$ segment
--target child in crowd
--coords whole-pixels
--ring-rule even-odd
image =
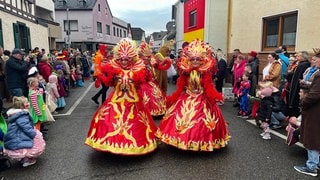
[[[66,105],[64,97],[66,96],[66,86],[65,82],[64,75],[63,71],[60,69],[58,70],[57,70],[58,86],[57,85],[58,89],[58,92],[60,97],[57,100],[57,109],[63,109]]]
[[[287,140],[286,142],[289,146],[294,144],[299,141],[300,137],[299,138],[300,133],[300,129],[302,118],[301,114],[297,117],[293,116],[289,118],[288,117],[288,122],[289,122],[286,128],[287,134]],[[300,90],[299,95],[301,100],[302,99],[306,96],[309,91],[309,89],[307,85],[302,85],[300,86]]]
[[[29,89],[28,99],[30,103],[30,114],[32,118],[35,125],[36,129],[40,130],[41,124],[41,123],[46,121],[46,114],[45,110],[46,106],[44,102],[43,95],[44,90],[41,88],[38,89],[39,83],[38,79],[34,77],[29,77],[31,78],[28,78],[27,82]]]
[[[274,102],[273,99],[272,95],[273,89],[272,82],[268,81],[264,82],[261,82],[259,83],[260,89],[257,93],[257,97],[258,95],[261,99],[261,100],[258,112],[256,118],[256,122],[258,126],[260,126],[263,130],[264,131],[260,134],[262,137],[262,139],[269,140],[271,139],[270,131],[269,127],[272,111],[272,106]]]
[[[239,91],[237,95],[240,100],[240,111],[238,113],[238,117],[244,118],[248,118],[248,95],[250,88],[250,84],[249,78],[250,74],[247,72],[245,72],[242,76],[242,81],[240,82],[240,86]]]
[[[40,75],[38,69],[36,67],[32,67],[28,72],[28,78],[33,77],[38,79],[38,89],[42,89],[45,90],[46,84],[46,82],[42,75]],[[46,93],[44,90],[43,94],[43,98],[45,102],[46,97]]]
[[[84,86],[83,79],[83,73],[81,69],[81,67],[82,66],[78,65],[77,64],[75,73],[76,75],[76,86],[79,87],[83,87]]]
[[[22,96],[23,97],[13,97],[13,107],[7,111],[8,117],[8,127],[7,132],[4,137],[4,141],[5,147],[4,153],[11,158],[21,161],[23,167],[27,167],[36,163],[36,158],[42,154],[45,148],[45,142],[40,131],[34,128],[33,121],[29,113],[29,104],[28,99]]]
[[[53,74],[51,74],[48,79],[49,82],[47,84],[46,89],[48,96],[46,97],[51,98],[51,99],[54,103],[58,105],[57,101],[60,97],[58,90],[58,79],[57,75]],[[54,112],[56,114],[57,112],[52,109],[50,111]]]
[[[70,82],[72,87],[75,87],[76,85],[76,76],[75,69],[72,67],[70,71]]]

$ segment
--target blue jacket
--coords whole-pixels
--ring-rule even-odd
[[[281,61],[282,66],[281,73],[283,79],[283,75],[286,74],[289,63],[289,59],[288,57],[283,54],[285,53],[281,53],[278,55]]]
[[[4,143],[5,149],[14,150],[27,148],[32,148],[33,146],[33,140],[36,135],[36,130],[35,132],[34,127],[32,119],[28,112],[25,112],[21,111],[9,116],[8,121],[8,127],[7,132],[4,137]]]

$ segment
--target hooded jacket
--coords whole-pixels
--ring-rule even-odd
[[[27,148],[28,149],[33,147],[33,140],[36,135],[36,130],[35,132],[34,127],[32,119],[28,112],[24,111],[20,109],[9,109],[7,113],[9,117],[8,120],[8,130],[4,137],[4,143],[5,149],[11,150],[15,150]]]

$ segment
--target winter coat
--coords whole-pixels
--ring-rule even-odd
[[[247,63],[247,61],[245,60],[240,60],[242,61],[238,64],[236,63],[234,64],[233,73],[234,79],[234,83],[232,91],[234,94],[238,94],[236,93],[238,92],[240,87],[240,83],[242,76],[244,73],[244,69]]]
[[[256,57],[253,58],[255,59],[250,60],[249,63],[251,67],[251,70],[255,75],[257,78],[259,75],[259,59]],[[254,83],[258,83],[256,82],[251,82]]]
[[[317,72],[311,85],[309,93],[301,100],[302,118],[301,130],[301,134],[300,138],[302,143],[307,149],[314,150],[320,150],[320,118],[319,120],[320,114],[320,72]]]
[[[58,80],[56,75],[53,74],[49,76],[49,82],[47,84],[46,88],[47,92],[51,95],[52,100],[55,102],[58,100],[56,99],[60,97],[58,90],[57,83],[58,85]]]
[[[302,61],[304,62],[299,62],[299,63],[294,72],[291,82],[290,90],[289,95],[289,99],[288,104],[289,108],[295,108],[299,107],[299,97],[300,85],[299,80],[302,79],[303,79],[303,74],[306,70],[309,66],[310,68],[310,62],[308,61]]]
[[[227,69],[227,64],[225,60],[224,59],[220,59],[218,62],[218,70],[216,75],[215,76],[218,80],[222,80],[226,77]]]
[[[272,112],[272,108],[274,101],[273,97],[271,96],[267,96],[269,97],[265,97],[261,99],[260,106],[258,112],[258,114],[256,118],[258,120],[260,120],[264,122],[267,120],[265,119],[269,119],[269,123],[270,121]]]
[[[266,76],[264,80],[270,81],[272,82],[274,87],[278,88],[280,87],[281,79],[281,67],[282,69],[280,62],[278,61],[274,61],[274,63],[273,61],[269,70],[269,74]]]
[[[5,149],[11,150],[15,150],[27,148],[32,148],[33,146],[33,140],[36,135],[36,130],[35,132],[34,127],[32,119],[28,112],[24,111],[20,109],[11,109],[7,112],[9,117],[8,120],[8,130],[4,137],[4,143]]]
[[[46,82],[50,82],[48,81],[50,74],[51,76],[52,71],[51,66],[46,62],[40,61],[38,65],[39,67],[39,74],[42,75]]]
[[[12,55],[6,63],[6,69],[7,85],[9,89],[20,88],[26,88],[27,72],[28,69],[30,64],[28,62],[14,58]]]

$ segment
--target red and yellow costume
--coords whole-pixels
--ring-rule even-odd
[[[148,153],[154,151],[157,146],[155,134],[156,130],[156,126],[152,120],[150,113],[145,109],[140,89],[140,85],[145,83],[148,73],[145,69],[145,65],[142,60],[137,57],[136,50],[131,41],[124,39],[114,48],[114,58],[105,64],[101,65],[101,74],[97,78],[107,86],[114,86],[114,89],[104,103],[99,108],[94,115],[88,133],[85,143],[86,144],[97,150],[110,152],[115,154],[132,155],[139,155]],[[125,60],[127,63],[123,64]]]
[[[183,49],[184,52],[177,65],[179,73],[179,78],[177,84],[177,89],[171,96],[167,97],[167,102],[168,108],[166,113],[158,128],[157,135],[164,143],[171,145],[183,150],[202,151],[212,151],[220,148],[225,147],[230,138],[226,123],[219,108],[216,104],[217,101],[223,101],[223,96],[215,90],[212,80],[212,71],[214,70],[216,61],[211,54],[212,53],[211,48],[203,43],[202,41],[195,40]]]
[[[155,81],[154,74],[153,76],[154,69],[153,65],[156,63],[149,46],[147,43],[143,42],[139,45],[138,51],[139,57],[144,60],[145,66],[146,64],[146,69],[150,76],[151,76],[147,82],[141,85],[141,89],[143,97],[143,101],[145,105],[145,108],[149,111],[152,116],[160,116],[165,114],[166,108],[166,100],[165,95],[158,85]]]

